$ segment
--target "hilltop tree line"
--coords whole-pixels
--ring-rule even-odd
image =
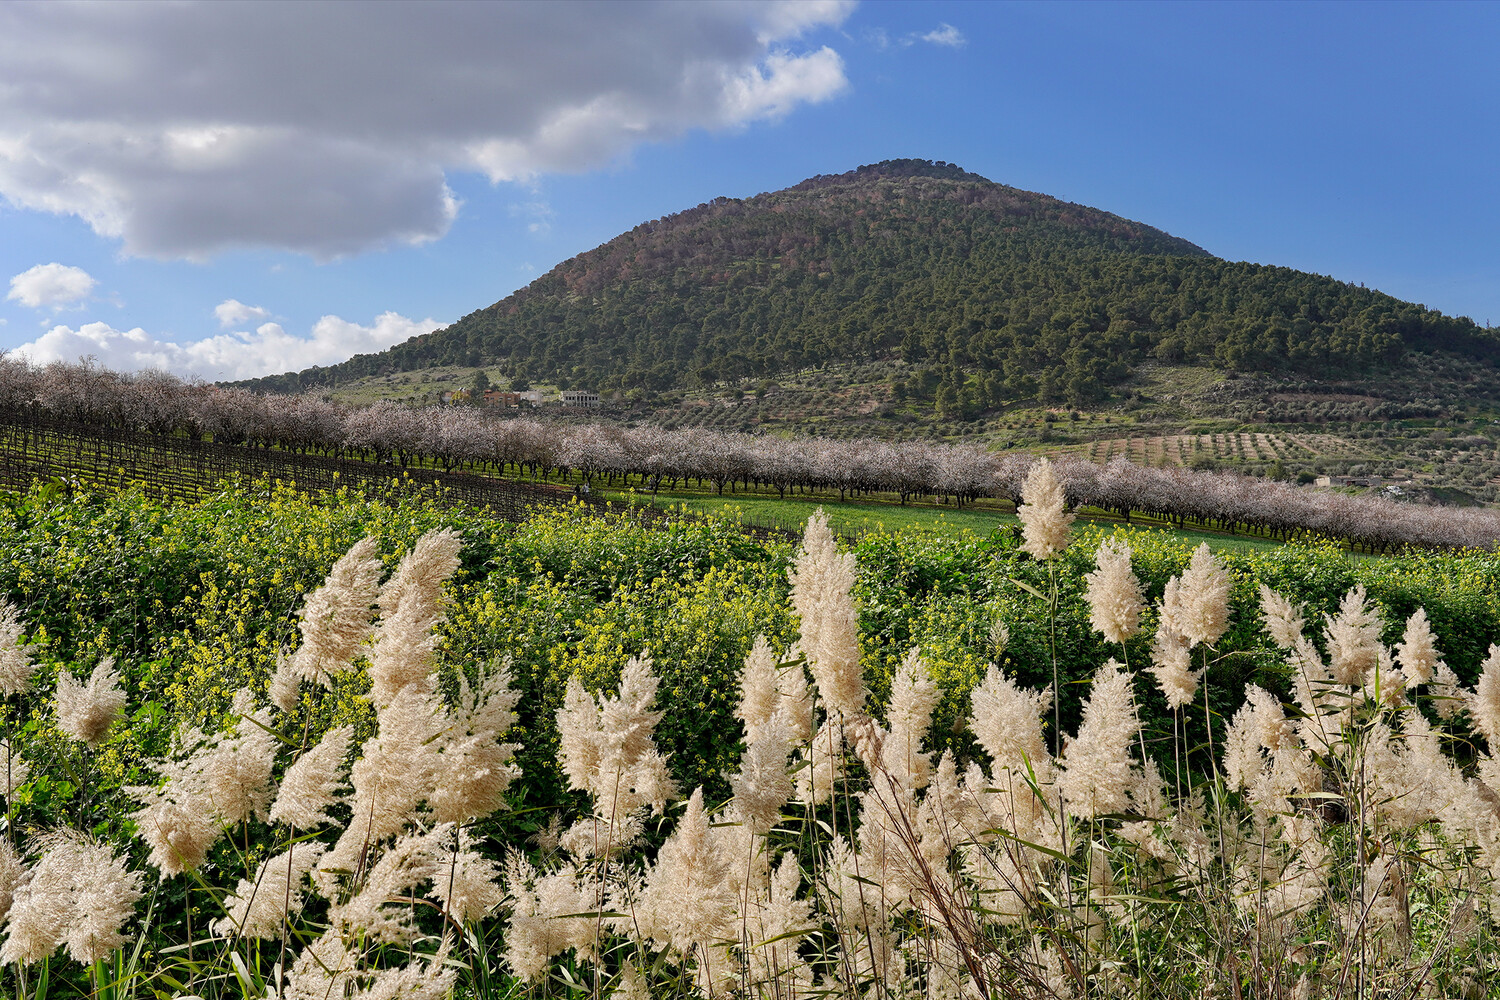
[[[163,374],[120,375],[85,364],[36,367],[0,357],[0,412],[163,434],[181,433],[226,443],[410,465],[424,463],[540,477],[557,473],[656,490],[692,481],[724,490],[762,488],[784,495],[801,491],[837,491],[841,497],[896,493],[903,503],[920,496],[948,497],[960,504],[984,497],[1018,501],[1033,455],[989,452],[974,446],[854,439],[780,438],[766,435],[560,422],[495,414],[468,407],[413,407],[384,401],[356,408],[308,395],[287,398],[184,382]],[[1119,458],[1102,467],[1084,460],[1063,458],[1056,465],[1070,506],[1092,506],[1128,517],[1141,513],[1235,530],[1251,528],[1285,539],[1303,530],[1343,538],[1383,551],[1408,545],[1492,548],[1500,537],[1500,511],[1415,507],[1374,497],[1330,493],[1227,473],[1140,467]]]
[[[439,365],[497,363],[513,377],[603,389],[683,387],[758,376],[834,360],[896,357],[934,367],[943,383],[961,386],[976,371],[974,404],[985,410],[1018,400],[1088,404],[1144,359],[1207,362],[1235,370],[1356,368],[1391,364],[1407,350],[1455,352],[1494,360],[1500,353],[1496,332],[1350,283],[1284,268],[1220,260],[1184,240],[1100,211],[997,185],[948,165],[899,160],[745,200],[724,198],[643,226],[561,264],[528,287],[442,331],[333,367],[246,382],[260,390],[297,391],[373,374]]]

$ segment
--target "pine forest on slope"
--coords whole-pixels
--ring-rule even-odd
[[[889,358],[927,367],[954,407],[977,413],[1019,403],[1086,405],[1098,401],[1143,361],[1206,363],[1230,371],[1386,377],[1408,352],[1456,356],[1489,368],[1500,355],[1500,332],[1336,279],[1283,268],[1225,261],[1182,239],[1102,211],[1000,185],[942,162],[898,159],[745,199],[723,198],[644,225],[559,265],[520,291],[441,330],[341,364],[239,383],[261,391],[300,391],[379,374],[445,365],[493,365],[514,380],[538,380],[603,390],[686,388],[778,373],[830,361]]]

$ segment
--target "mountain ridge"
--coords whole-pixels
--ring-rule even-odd
[[[557,265],[524,288],[431,334],[338,365],[237,383],[262,391],[297,391],[368,375],[448,364],[497,365],[512,378],[604,389],[665,390],[761,376],[829,360],[892,357],[933,366],[954,395],[981,411],[1023,401],[1083,403],[1099,399],[1143,359],[1206,361],[1232,370],[1389,368],[1406,350],[1451,351],[1490,362],[1500,355],[1498,332],[1346,282],[1283,268],[1225,261],[1187,240],[1109,212],[1002,185],[944,162],[907,159],[864,166],[742,199],[724,197],[645,223]]]

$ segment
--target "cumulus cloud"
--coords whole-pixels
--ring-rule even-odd
[[[96,280],[83,269],[54,262],[35,266],[11,278],[7,300],[14,300],[29,308],[62,307],[77,303],[86,298],[97,284]]]
[[[220,324],[221,328],[227,329],[233,326],[243,324],[250,320],[262,320],[268,318],[270,314],[268,310],[258,306],[250,306],[231,298],[226,300],[215,307],[214,313]]]
[[[803,104],[828,100],[847,86],[842,59],[833,49],[800,41],[810,31],[843,23],[853,6],[848,0],[743,0],[706,4],[413,3],[272,5],[191,0],[177,4],[0,4],[0,194],[18,206],[80,217],[133,254],[195,258],[246,245],[285,248],[329,259],[392,243],[418,243],[444,235],[459,207],[446,182],[446,171],[482,171],[495,183],[601,166],[637,146],[698,128],[725,129],[782,116]]]
[[[957,48],[966,44],[967,39],[960,30],[947,23],[941,23],[938,28],[916,36],[922,41],[941,46]]]
[[[377,352],[444,325],[430,319],[415,321],[390,311],[377,317],[369,327],[331,315],[320,318],[307,336],[293,336],[275,322],[262,323],[252,332],[226,333],[180,344],[151,335],[139,327],[121,331],[103,322],[86,323],[76,329],[58,324],[36,340],[16,348],[13,353],[40,364],[59,360],[71,362],[91,355],[104,367],[121,371],[159,369],[183,376],[219,381],[243,379],[340,362],[356,354]]]

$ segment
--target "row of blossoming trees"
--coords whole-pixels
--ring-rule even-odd
[[[1033,456],[987,452],[980,447],[864,440],[783,439],[775,436],[508,418],[468,407],[413,407],[384,402],[348,408],[314,396],[277,397],[184,382],[160,373],[122,375],[86,365],[53,364],[36,369],[19,360],[0,358],[0,413],[30,413],[78,424],[210,437],[219,442],[399,462],[435,461],[448,470],[458,466],[541,475],[558,471],[637,482],[650,490],[690,480],[717,486],[756,485],[777,491],[818,490],[852,494],[890,492],[906,500],[915,496],[951,496],[960,503],[984,496],[1016,500]],[[1332,493],[1227,473],[1139,467],[1120,458],[1104,466],[1066,458],[1056,468],[1071,504],[1212,524],[1231,530],[1251,527],[1282,538],[1303,530],[1345,539],[1382,551],[1408,545],[1490,548],[1500,536],[1500,511],[1413,506],[1374,497]]]
[[[301,643],[256,690],[240,691],[225,732],[182,731],[146,786],[94,791],[133,797],[135,849],[90,833],[91,816],[63,817],[28,841],[0,840],[1,957],[26,998],[46,987],[39,967],[59,950],[88,967],[95,993],[438,1000],[455,992],[513,995],[513,982],[623,1000],[663,996],[802,998],[1481,996],[1489,993],[1500,890],[1500,759],[1456,741],[1470,730],[1500,748],[1500,648],[1492,648],[1476,689],[1466,691],[1443,662],[1421,611],[1389,649],[1360,589],[1317,629],[1281,596],[1262,588],[1262,620],[1288,671],[1290,704],[1254,685],[1232,721],[1207,719],[1213,778],[1178,764],[1189,751],[1175,736],[1215,678],[1214,647],[1229,625],[1229,576],[1204,546],[1149,608],[1122,544],[1105,542],[1085,588],[1093,627],[1118,644],[1154,627],[1150,666],[1140,674],[1111,659],[1096,670],[1076,733],[1061,734],[1052,689],[1024,690],[993,664],[971,694],[972,760],[928,748],[938,687],[915,649],[898,666],[886,705],[874,705],[861,662],[853,562],[815,516],[789,575],[800,644],[779,652],[760,639],[744,661],[738,711],[743,752],[724,804],[678,788],[653,733],[663,714],[650,659],[631,658],[615,691],[589,693],[573,678],[557,715],[562,769],[583,808],[560,807],[532,849],[476,840],[472,824],[504,807],[517,768],[506,735],[517,716],[506,666],[458,665],[451,691],[439,685],[433,633],[461,544],[451,531],[424,535],[385,583],[372,541],[354,545],[302,607]],[[61,669],[46,711],[69,739],[95,746],[127,715],[119,673],[106,661],[84,682]],[[1063,488],[1045,461],[1023,483],[1024,548],[1049,563],[1069,541]],[[365,676],[376,730],[356,748],[348,726],[320,733],[308,724],[340,676]],[[15,611],[0,612],[0,688],[24,703],[39,681]],[[1150,753],[1138,709],[1151,677],[1175,712],[1172,745]],[[11,738],[3,746],[7,809],[49,766]],[[167,906],[173,879],[194,880],[216,913],[196,942],[189,915]],[[148,891],[156,901],[150,927],[132,925]],[[134,934],[155,935],[144,952],[130,946]],[[240,867],[232,887],[207,880]]]

